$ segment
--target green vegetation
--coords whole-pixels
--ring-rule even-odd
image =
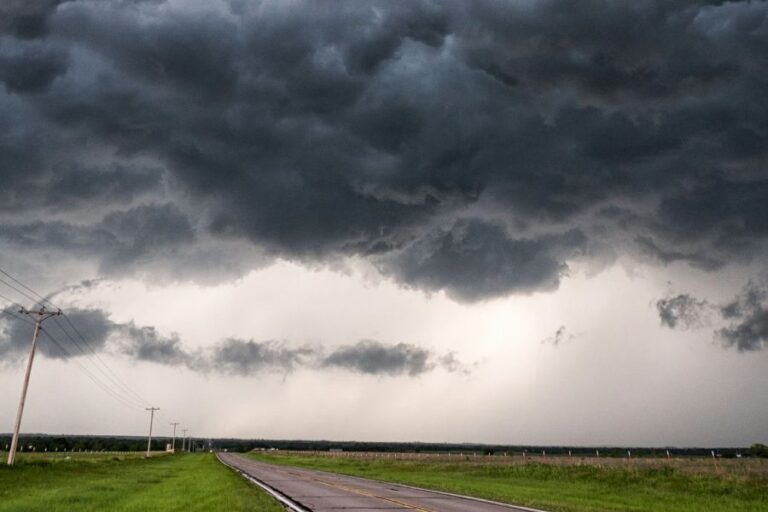
[[[146,459],[135,454],[125,456],[73,454],[70,458],[61,455],[45,457],[40,454],[20,454],[14,467],[0,466],[0,511],[22,512],[27,511],[164,511],[243,511],[276,512],[284,510],[268,496],[233,471],[219,463],[212,454],[192,454],[162,455]]]
[[[768,511],[768,480],[763,476],[725,476],[709,474],[689,474],[669,467],[643,468],[600,467],[593,465],[518,464],[397,460],[357,457],[356,458],[255,453],[251,457],[266,462],[310,468],[424,487],[560,512],[650,511],[657,512],[690,512],[694,511],[753,512]]]
[[[750,452],[753,456],[765,458],[768,458],[768,446],[760,443],[753,444],[750,449]]]

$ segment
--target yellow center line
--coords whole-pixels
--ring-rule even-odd
[[[317,478],[311,477],[312,480],[323,485],[340,489],[364,496],[373,498],[392,503],[414,510],[421,512],[438,512],[425,508],[402,501],[375,494],[365,490],[345,485],[332,483],[321,480]]]
[[[335,483],[325,481],[316,477],[301,474],[285,470],[277,470],[302,479],[308,479],[329,487],[340,489],[360,495],[400,505],[406,508],[421,512],[438,512],[435,510],[426,508],[392,498],[385,497],[362,489],[346,485]]]

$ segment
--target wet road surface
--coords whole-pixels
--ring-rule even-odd
[[[258,462],[240,454],[226,453],[218,453],[220,460],[279,493],[309,511],[409,511],[432,512],[494,512],[531,511],[526,508],[478,500],[399,485],[307,469],[275,465]]]

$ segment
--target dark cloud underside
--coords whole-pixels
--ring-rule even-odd
[[[768,179],[764,167],[768,143],[768,105],[765,101],[768,7],[765,2],[565,0],[502,3],[490,0],[291,2],[214,2],[194,6],[177,3],[112,1],[11,2],[0,7],[0,179],[0,238],[7,249],[96,260],[104,274],[147,269],[166,274],[180,253],[190,253],[207,238],[250,243],[269,255],[316,262],[352,255],[367,257],[399,283],[469,301],[556,288],[574,258],[592,255],[595,245],[641,254],[662,265],[681,263],[714,272],[728,262],[761,261],[768,236]],[[206,265],[197,265],[190,274],[204,276]]]

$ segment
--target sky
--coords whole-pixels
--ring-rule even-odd
[[[0,420],[11,430],[33,329],[17,313],[40,302],[67,315],[44,322],[21,430],[28,432],[143,435],[150,405],[161,408],[155,432],[169,434],[171,420],[201,437],[463,442],[566,445],[741,446],[768,441],[768,8],[763,1],[651,0],[415,0],[411,1],[327,0],[11,0],[0,3],[0,269]]]

